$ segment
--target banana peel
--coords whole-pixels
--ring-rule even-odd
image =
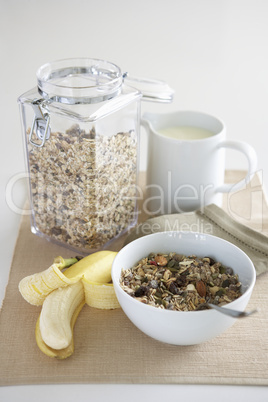
[[[37,345],[42,352],[48,356],[53,358],[64,359],[72,355],[74,351],[73,329],[77,318],[81,310],[85,304],[95,308],[106,309],[114,309],[120,307],[111,280],[111,270],[112,264],[117,252],[105,250],[94,253],[78,261],[75,259],[64,259],[60,256],[55,258],[53,264],[46,270],[36,274],[23,278],[19,284],[19,290],[23,298],[32,305],[42,306],[42,310],[36,324],[35,333]],[[64,348],[55,348],[45,342],[42,333],[42,325],[44,335],[44,326],[47,324],[46,333],[52,324],[49,320],[40,324],[43,315],[50,316],[50,312],[59,317],[62,312],[68,318],[59,325],[70,326],[72,333],[70,343]],[[82,283],[81,290],[83,296],[77,304],[72,313],[66,313],[66,310],[71,308],[72,301],[67,299],[63,302],[60,296],[55,298],[55,303],[45,303],[46,298],[54,297],[57,291],[63,295],[68,293],[69,289],[75,284],[79,286],[78,282]],[[64,288],[65,292],[59,292]],[[45,313],[43,309],[48,309]]]
[[[49,268],[41,272],[30,275],[22,279],[19,284],[19,290],[23,298],[29,303],[36,306],[42,305],[47,295],[57,288],[67,286],[79,280],[79,278],[75,279],[66,277],[61,270],[76,262],[78,259],[64,259],[61,257],[57,257]]]
[[[53,264],[47,269],[41,272],[26,277],[21,280],[19,284],[19,290],[24,299],[29,303],[37,306],[42,305],[47,295],[57,288],[67,286],[75,283],[84,278],[87,280],[102,283],[109,283],[111,280],[111,267],[114,259],[117,253],[112,251],[104,250],[92,254],[78,261],[75,259],[64,259],[60,256],[55,258]],[[63,268],[66,270],[62,272]]]
[[[117,252],[110,251],[106,250],[103,250],[87,256],[65,270],[64,273],[65,277],[73,281],[75,281],[82,278],[82,277],[89,281],[92,281],[102,283],[109,283],[111,280],[111,270],[112,264]]]

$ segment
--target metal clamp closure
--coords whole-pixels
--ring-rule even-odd
[[[34,117],[29,137],[29,142],[33,145],[37,147],[43,147],[45,143],[45,142],[50,136],[50,128],[49,124],[50,120],[50,117],[48,113],[43,113],[41,108],[41,104],[42,102],[40,99],[38,100],[33,101],[32,105],[34,110]],[[36,138],[38,142],[34,139],[34,134]]]

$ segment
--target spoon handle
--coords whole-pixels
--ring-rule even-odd
[[[255,309],[251,311],[245,312],[247,311],[241,311],[233,310],[228,308],[222,307],[210,303],[206,303],[209,307],[218,311],[229,316],[231,316],[235,318],[241,318],[249,316],[257,312],[257,309]]]

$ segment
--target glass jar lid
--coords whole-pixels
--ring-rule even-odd
[[[73,59],[67,59],[45,64],[38,69],[37,74],[38,90],[42,97],[51,101],[69,104],[95,103],[110,99],[116,96],[120,93],[123,80],[122,74],[120,68],[114,64],[103,60],[87,58],[75,58]]]
[[[38,90],[42,97],[50,102],[58,102],[71,105],[78,104],[96,103],[108,100],[113,98],[120,94],[123,83],[140,92],[143,100],[161,102],[172,102],[174,92],[165,82],[157,80],[129,76],[127,73],[122,74],[120,68],[114,64],[103,60],[88,58],[74,58],[61,60],[45,64],[38,69],[37,74]]]

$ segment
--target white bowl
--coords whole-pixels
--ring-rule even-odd
[[[112,279],[118,300],[123,310],[130,320],[143,332],[156,340],[175,345],[189,345],[198,344],[209,340],[217,336],[233,325],[236,319],[214,310],[192,311],[186,312],[167,310],[144,304],[127,294],[119,285],[121,271],[132,267],[141,259],[147,256],[152,252],[164,253],[175,252],[186,255],[195,255],[199,257],[209,256],[225,265],[233,268],[234,272],[238,274],[242,287],[242,296],[225,306],[234,309],[243,311],[249,302],[256,279],[255,267],[249,257],[240,249],[234,245],[220,238],[205,234],[173,231],[155,233],[136,239],[121,249],[115,258],[112,268]]]

